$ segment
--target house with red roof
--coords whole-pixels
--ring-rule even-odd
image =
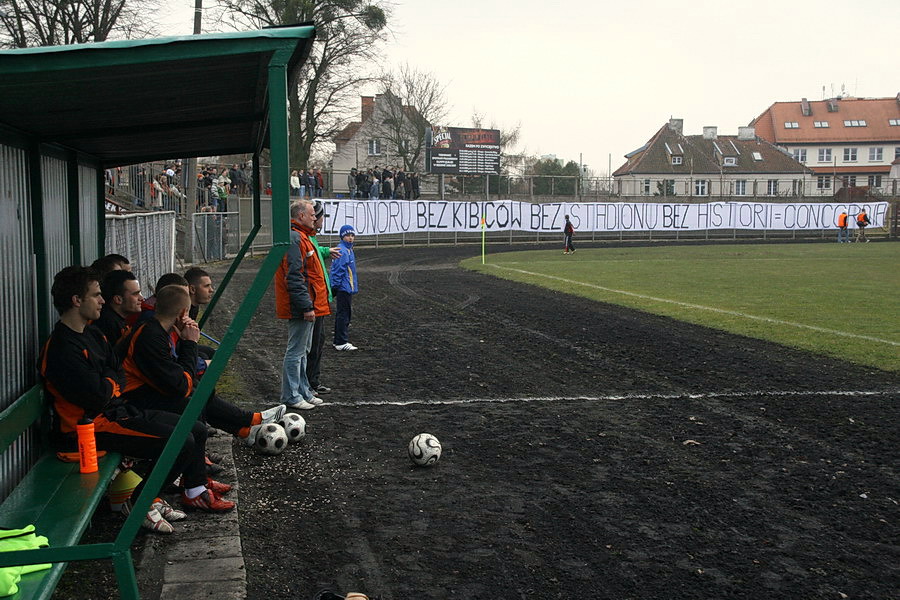
[[[817,192],[830,194],[843,187],[867,186],[874,191],[897,194],[896,181],[890,179],[891,164],[900,157],[900,95],[888,98],[865,98],[841,97],[818,101],[810,101],[805,98],[798,102],[776,102],[750,123],[758,136],[786,150],[815,173],[815,185]]]
[[[699,201],[714,198],[777,197],[796,197],[809,195],[810,187],[814,185],[813,172],[780,148],[758,137],[752,127],[740,127],[737,135],[719,135],[717,127],[704,127],[702,135],[683,135],[683,119],[671,119],[668,123],[661,127],[645,145],[626,155],[626,162],[613,173],[617,193],[621,196],[656,196],[685,198]]]
[[[413,124],[421,120],[415,108],[404,104],[396,96],[388,97],[385,93],[373,96],[361,96],[361,109],[360,120],[349,123],[333,140],[335,149],[332,159],[332,169],[336,172],[348,172],[354,167],[363,169],[373,167],[404,166],[404,161],[397,146],[399,136],[390,123],[396,118],[391,112],[403,110],[405,128],[410,130],[403,136],[408,148],[419,142],[419,135]],[[417,164],[417,170],[421,172],[425,169],[424,150]]]

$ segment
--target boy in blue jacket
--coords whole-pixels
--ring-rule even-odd
[[[358,292],[358,285],[355,258],[353,247],[356,233],[351,225],[343,225],[339,231],[341,240],[339,244],[341,255],[333,260],[330,267],[330,281],[334,298],[336,302],[335,326],[333,343],[336,350],[341,351],[353,351],[359,349],[350,343],[348,337],[348,329],[351,319],[351,304],[352,296]]]

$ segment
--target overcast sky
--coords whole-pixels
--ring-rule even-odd
[[[567,160],[582,160],[598,175],[606,175],[611,156],[613,171],[624,162],[623,155],[643,145],[670,117],[683,118],[685,134],[700,134],[704,125],[716,125],[721,135],[735,134],[775,101],[821,100],[841,92],[860,97],[894,97],[900,90],[900,71],[895,44],[900,26],[900,0],[823,0],[804,2],[781,0],[732,1],[682,0],[635,0],[613,3],[590,0],[505,0],[402,0],[394,3],[393,36],[386,48],[385,69],[405,62],[446,82],[452,126],[470,126],[473,109],[502,126],[522,125],[522,148],[537,155],[552,154]],[[193,0],[162,0],[170,7],[167,34],[189,34],[192,30]]]

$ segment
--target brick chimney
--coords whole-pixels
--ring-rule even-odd
[[[755,131],[755,127],[738,127],[738,140],[746,141],[755,139],[756,136]]]
[[[668,124],[669,128],[680,135],[683,131],[683,119],[670,118]]]
[[[717,139],[717,126],[703,126],[703,139],[713,140]]]
[[[371,96],[361,96],[361,121],[364,122],[373,115],[375,106],[375,97]]]

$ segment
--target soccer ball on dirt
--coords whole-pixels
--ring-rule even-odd
[[[413,438],[409,443],[408,450],[409,456],[412,462],[418,466],[430,466],[437,462],[441,456],[442,446],[438,439],[433,435],[426,433],[421,433]]]
[[[293,443],[298,442],[305,436],[306,430],[306,423],[302,416],[296,413],[286,413],[279,422],[286,434],[289,442]]]
[[[288,437],[284,429],[281,425],[275,423],[271,423],[264,426],[257,435],[254,446],[259,453],[269,455],[277,455],[282,453],[288,445]]]

